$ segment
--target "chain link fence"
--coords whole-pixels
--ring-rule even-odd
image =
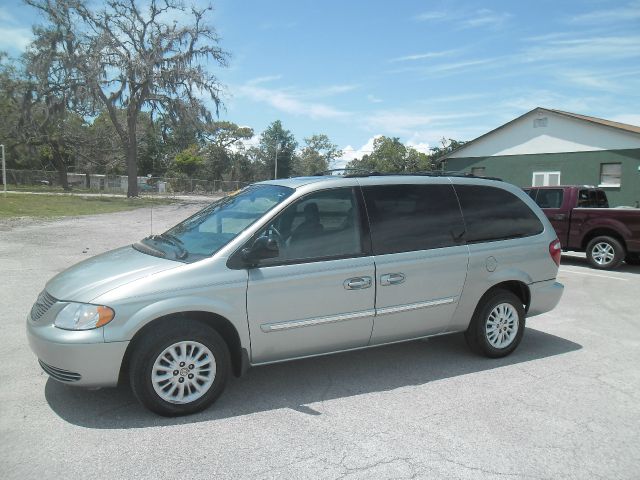
[[[212,195],[229,193],[242,188],[249,183],[231,180],[211,180],[191,178],[151,177],[138,177],[138,190],[140,194],[179,195]],[[121,194],[126,194],[128,187],[128,177],[124,175],[75,173],[69,172],[66,177],[71,191],[94,193]],[[62,187],[59,173],[55,171],[6,169],[8,189],[28,191],[60,191]]]

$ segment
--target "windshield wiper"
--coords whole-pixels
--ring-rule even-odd
[[[159,235],[152,235],[146,238],[156,241],[162,242],[173,246],[177,248],[180,252],[175,257],[179,259],[183,259],[187,257],[189,253],[183,246],[183,242],[178,238],[173,235],[166,233]]]

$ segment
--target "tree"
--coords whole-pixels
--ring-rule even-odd
[[[373,151],[369,154],[364,155],[361,159],[357,159],[353,160],[347,164],[347,168],[361,169],[383,173],[394,173],[415,172],[419,171],[430,170],[430,161],[429,156],[424,153],[418,151],[412,147],[408,147],[401,143],[398,137],[393,138],[382,136],[378,136],[373,143]]]
[[[34,153],[36,149],[25,144],[21,136],[20,122],[22,117],[24,97],[26,89],[23,75],[15,63],[7,59],[6,55],[0,53],[0,137],[5,146],[7,166],[13,168],[21,166],[33,168],[37,166],[33,159],[37,157]]]
[[[166,117],[174,123],[210,120],[211,114],[201,98],[205,95],[214,102],[216,114],[220,106],[220,85],[216,77],[205,70],[203,64],[209,60],[220,66],[226,66],[228,55],[218,45],[218,38],[214,29],[205,23],[205,15],[211,8],[188,10],[179,0],[152,0],[143,7],[134,0],[107,0],[102,8],[96,9],[85,0],[26,0],[28,4],[40,10],[48,21],[47,26],[35,30],[34,54],[55,57],[69,84],[77,92],[86,92],[96,104],[105,108],[114,127],[126,159],[128,179],[128,196],[137,196],[137,180],[138,118],[141,111],[148,110],[152,118],[157,116]],[[120,109],[126,112],[124,120],[117,114]],[[177,18],[189,19],[182,23],[170,19]],[[45,37],[49,42],[38,42]]]
[[[86,133],[86,125],[82,116],[69,112],[69,104],[80,104],[80,97],[72,101],[69,95],[69,88],[54,67],[53,61],[50,56],[33,57],[31,52],[27,52],[20,63],[4,62],[0,68],[0,94],[2,98],[0,105],[3,122],[3,137],[9,140],[7,147],[14,155],[20,144],[20,150],[47,164],[52,164],[58,172],[58,181],[66,191],[70,188],[67,179],[67,166],[73,162],[76,156],[74,139],[82,138]],[[38,167],[29,161],[28,167]]]
[[[194,145],[177,154],[175,158],[175,165],[178,171],[191,177],[199,167],[200,168],[204,162],[204,159],[200,153],[198,147]]]
[[[453,139],[447,139],[444,137],[440,140],[441,146],[437,146],[430,149],[431,155],[431,161],[434,166],[438,163],[440,163],[439,159],[444,156],[452,152],[466,143],[466,141],[461,141]]]
[[[311,175],[328,170],[335,159],[339,157],[342,152],[339,147],[331,142],[327,135],[322,134],[318,134],[304,139],[305,145],[300,153],[296,158],[295,167],[295,173],[299,175]]]
[[[253,137],[254,133],[252,129],[248,127],[241,127],[234,123],[225,121],[223,122],[213,122],[205,125],[201,134],[205,141],[205,145],[203,149],[204,167],[207,176],[213,180],[219,180],[223,178],[223,174],[229,172],[233,178],[235,164],[242,156],[244,149],[243,140],[247,140]]]
[[[263,175],[267,178],[273,178],[275,173],[275,178],[288,178],[292,171],[293,163],[296,149],[298,145],[293,134],[288,130],[284,129],[280,120],[277,120],[270,124],[261,135],[257,153],[257,159],[261,164],[263,171]],[[275,168],[276,155],[277,153],[277,172],[275,172]]]

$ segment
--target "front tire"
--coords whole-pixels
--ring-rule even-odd
[[[625,258],[625,247],[616,239],[609,236],[599,236],[592,239],[587,246],[586,253],[589,264],[594,268],[603,270],[616,268]]]
[[[525,311],[521,299],[508,290],[497,289],[490,292],[483,298],[478,306],[465,335],[467,343],[473,352],[491,358],[497,358],[507,356],[516,349],[522,339],[525,328]]]
[[[213,403],[224,390],[230,368],[230,355],[227,345],[220,335],[213,329],[193,322],[182,327],[174,326],[153,331],[142,340],[133,353],[129,373],[131,387],[135,396],[144,407],[162,416],[176,416],[190,414],[203,410]]]

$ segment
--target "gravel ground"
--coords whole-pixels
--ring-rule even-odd
[[[232,380],[216,405],[198,415],[168,420],[144,411],[127,388],[88,391],[67,387],[47,378],[26,344],[24,319],[33,301],[51,276],[83,258],[132,242],[150,233],[150,210],[137,210],[113,214],[48,221],[0,221],[0,454],[0,470],[4,479],[162,478],[353,479],[420,478],[464,479],[493,478],[640,478],[640,268],[624,266],[615,272],[592,271],[580,255],[565,256],[559,277],[567,289],[557,310],[529,320],[524,340],[517,351],[506,359],[490,360],[471,355],[458,335],[252,369],[244,378]],[[154,209],[154,232],[159,232],[200,208],[201,204],[175,204]]]

